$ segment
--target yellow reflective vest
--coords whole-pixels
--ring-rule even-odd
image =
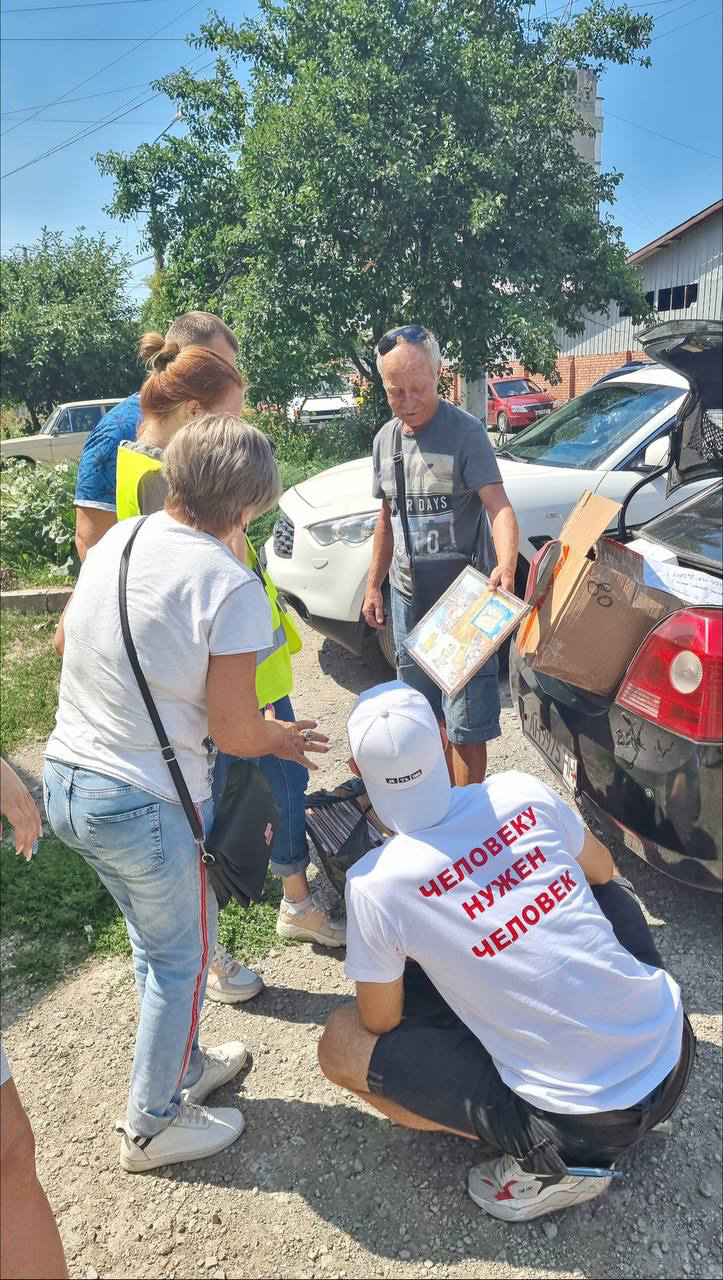
[[[261,708],[291,694],[293,683],[291,656],[302,648],[301,638],[276,588],[259,559],[250,541],[246,537],[247,567],[259,577],[262,582],[270,606],[273,630],[272,645],[257,656],[256,690]],[[142,477],[149,472],[162,470],[162,461],[121,444],[117,457],[116,506],[118,520],[142,514],[139,501],[139,488]]]

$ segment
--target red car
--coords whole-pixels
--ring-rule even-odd
[[[489,378],[487,386],[487,429],[500,431],[517,430],[527,426],[549,413],[555,406],[555,399],[529,379],[513,376],[498,378]]]

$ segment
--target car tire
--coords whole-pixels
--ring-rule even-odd
[[[498,433],[504,433],[508,430],[509,422],[508,416],[504,411],[500,411],[497,416],[496,426]]]
[[[379,647],[383,657],[390,667],[396,670],[396,654],[391,616],[387,616],[386,622],[383,627],[377,630],[376,634]]]
[[[14,463],[21,462],[34,469],[37,465],[36,460],[25,456],[13,455],[9,455],[2,458],[0,465],[4,469],[8,463]]]

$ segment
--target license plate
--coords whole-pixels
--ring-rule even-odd
[[[563,782],[571,792],[576,793],[578,789],[578,763],[576,757],[564,747],[542,723],[536,711],[527,710],[522,703],[520,708],[523,733],[533,741],[548,762],[561,777]]]

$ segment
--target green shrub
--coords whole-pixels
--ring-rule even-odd
[[[0,544],[2,548],[2,564],[19,577],[28,577],[51,565],[58,573],[68,573],[75,560],[74,534],[75,518],[73,503],[77,470],[77,463],[63,462],[53,467],[33,466],[19,460],[9,460],[4,463],[0,478]]]

